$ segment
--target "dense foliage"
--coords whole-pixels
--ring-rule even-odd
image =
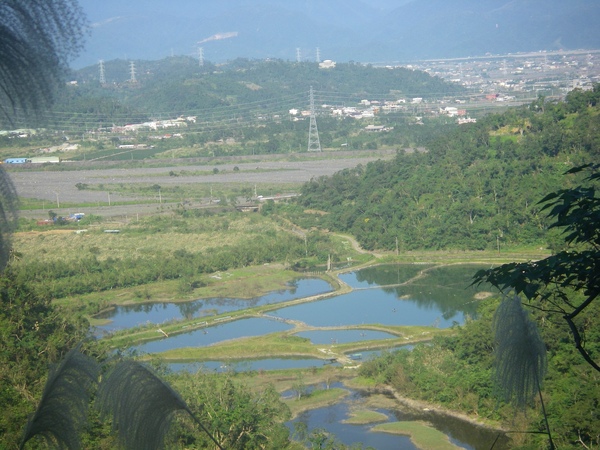
[[[65,312],[53,306],[47,296],[39,297],[24,283],[20,282],[8,269],[0,278],[0,369],[0,407],[3,412],[0,418],[0,433],[2,446],[6,448],[15,448],[21,432],[27,421],[27,415],[34,410],[43,388],[43,376],[47,373],[49,365],[56,363],[78,342],[86,337],[89,325],[87,320]]]
[[[42,299],[56,299],[115,289],[140,286],[159,281],[179,280],[179,293],[188,293],[194,287],[205,285],[210,274],[242,267],[285,261],[297,268],[311,268],[317,262],[324,266],[330,254],[334,262],[340,260],[339,250],[330,238],[317,232],[307,234],[306,239],[288,232],[279,230],[272,222],[259,215],[249,216],[239,213],[199,214],[206,217],[194,217],[194,210],[175,216],[158,216],[144,219],[121,229],[119,236],[124,240],[130,238],[143,244],[147,236],[152,234],[173,233],[183,238],[187,235],[201,234],[216,241],[200,250],[194,247],[173,249],[166,247],[158,248],[133,254],[127,252],[102,255],[96,246],[87,247],[83,245],[72,252],[69,258],[55,259],[51,262],[41,256],[47,251],[38,249],[37,255],[16,260],[7,268],[7,272],[19,283],[25,284],[32,293]],[[226,240],[225,236],[243,225],[245,238]],[[93,305],[85,312],[92,314],[109,306],[108,300]],[[95,231],[97,235],[102,236],[102,231]]]
[[[366,249],[394,249],[398,244],[399,250],[452,248],[465,249],[495,249],[505,245],[540,243],[549,238],[546,220],[537,202],[549,192],[576,185],[581,178],[566,179],[561,175],[570,167],[598,159],[600,146],[598,128],[600,124],[600,85],[590,92],[572,91],[563,103],[550,103],[541,99],[533,104],[498,115],[489,116],[475,124],[462,127],[428,144],[427,151],[413,154],[399,153],[393,162],[380,161],[325,177],[312,180],[303,187],[299,205],[304,208],[324,211],[329,214],[313,216],[313,224],[354,234]]]
[[[585,323],[590,312],[590,306],[600,295],[600,282],[597,277],[600,267],[600,200],[596,188],[600,175],[595,170],[599,165],[589,165],[572,169],[569,173],[578,173],[586,168],[595,171],[586,179],[591,185],[559,190],[546,196],[540,203],[544,204],[544,209],[549,211],[548,215],[553,221],[550,226],[562,229],[565,239],[566,249],[539,261],[522,263],[509,263],[493,269],[479,271],[476,275],[476,281],[486,280],[502,290],[513,289],[516,293],[525,295],[528,300],[539,299],[542,303],[543,310],[550,314],[562,316],[572,333],[575,346],[585,360],[600,373],[600,364],[589,354],[595,352],[600,343],[596,342],[587,342],[580,323]]]
[[[503,422],[506,428],[515,431],[546,431],[538,402],[532,404],[525,414],[516,412],[512,407],[502,402],[498,388],[493,382],[493,353],[492,318],[498,302],[494,300],[487,300],[480,305],[478,321],[472,321],[457,329],[456,336],[438,338],[430,345],[419,345],[412,351],[398,351],[367,362],[361,366],[360,374],[391,386],[403,396],[420,399],[458,411]],[[600,378],[583,360],[570,342],[567,326],[558,318],[552,318],[536,312],[537,319],[543,319],[540,330],[548,351],[548,374],[544,382],[544,395],[549,422],[557,448],[569,448],[586,445],[590,448],[600,443],[598,434],[600,394]],[[583,326],[588,338],[596,342],[600,341],[600,306],[595,304],[593,317]],[[525,446],[526,438],[522,434],[508,433],[513,440],[512,447]],[[540,442],[547,443],[547,437],[539,437]]]
[[[356,63],[342,63],[331,69],[320,69],[317,63],[295,63],[279,60],[258,61],[241,59],[217,66],[210,64],[200,67],[194,58],[182,57],[173,57],[158,61],[140,61],[136,62],[137,84],[132,86],[130,81],[130,63],[121,59],[105,63],[108,86],[100,86],[98,66],[88,67],[73,74],[73,78],[79,82],[79,86],[70,90],[70,96],[63,105],[78,106],[70,100],[87,99],[91,107],[95,98],[106,98],[149,115],[168,112],[183,113],[190,111],[210,115],[211,109],[257,102],[255,110],[268,109],[268,104],[285,102],[300,93],[307,93],[311,85],[318,92],[343,93],[358,100],[369,97],[383,100],[384,96],[409,97],[439,97],[463,92],[463,88],[443,81],[424,72],[401,68],[390,69],[373,67]],[[79,103],[80,108],[72,111],[87,113],[94,110],[83,109],[84,103]],[[308,107],[307,95],[303,105],[295,106]],[[238,114],[244,113],[241,107]],[[119,117],[114,115],[111,120]]]
[[[284,449],[289,447],[289,430],[282,422],[290,418],[290,410],[281,400],[279,394],[271,386],[258,393],[254,393],[234,379],[227,375],[219,376],[199,372],[194,374],[185,373],[177,376],[173,381],[178,390],[196,416],[207,428],[224,449]],[[178,443],[186,448],[211,448],[211,442],[205,433],[191,433],[189,428],[181,427],[176,433]]]

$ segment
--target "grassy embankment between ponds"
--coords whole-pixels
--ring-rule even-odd
[[[448,436],[432,427],[424,423],[417,421],[402,421],[400,422],[391,422],[375,425],[372,429],[372,431],[389,433],[409,436],[412,442],[420,449],[435,450],[448,450],[461,448],[451,443]]]
[[[361,351],[393,349],[401,346],[431,340],[433,336],[452,333],[452,330],[426,327],[372,327],[366,326],[336,327],[332,329],[377,330],[397,334],[399,338],[382,339],[331,345],[327,344],[312,344],[309,339],[292,335],[304,329],[296,328],[289,331],[231,340],[203,347],[185,347],[161,352],[158,356],[166,362],[183,362],[216,360],[221,361],[241,361],[250,359],[273,358],[315,358],[325,360],[330,360],[334,359],[348,366],[354,366],[361,362],[352,360],[346,355]],[[310,327],[310,329],[329,330],[333,327]],[[157,337],[158,333],[154,329],[152,337]]]

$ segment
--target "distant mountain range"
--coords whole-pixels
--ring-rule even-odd
[[[216,63],[241,57],[252,59],[277,58],[287,60],[315,60],[319,48],[319,58],[340,61],[375,62],[391,62],[433,58],[447,58],[546,50],[600,48],[600,2],[596,0],[282,0],[227,0],[199,2],[195,0],[180,0],[168,2],[164,0],[80,0],[92,26],[85,50],[72,65],[76,68],[97,64],[99,60],[126,59],[160,59],[170,55],[198,56],[201,46],[204,59]]]

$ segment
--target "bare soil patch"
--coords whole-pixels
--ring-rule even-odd
[[[336,153],[330,155],[331,159],[327,159],[328,154],[324,153],[320,159],[311,159],[299,161],[281,160],[262,160],[250,162],[241,162],[233,158],[215,162],[196,162],[189,165],[174,165],[166,160],[164,166],[112,168],[109,164],[92,166],[80,165],[81,169],[59,171],[47,171],[34,168],[11,172],[10,176],[20,197],[39,199],[49,201],[44,210],[22,212],[22,217],[43,217],[51,209],[61,215],[74,212],[60,207],[60,203],[88,203],[97,205],[95,209],[87,210],[105,216],[112,216],[130,214],[146,214],[171,207],[167,204],[141,204],[143,199],[109,192],[104,186],[119,184],[130,184],[170,186],[178,186],[201,183],[210,184],[247,184],[251,186],[263,183],[297,185],[318,177],[333,174],[341,170],[380,159],[393,158],[394,152],[382,151],[377,153],[342,156]],[[132,205],[108,206],[109,197],[113,203],[128,201],[141,203]],[[78,185],[87,185],[91,189],[77,189]],[[212,173],[214,168],[218,168],[218,172]],[[203,204],[202,199],[198,199],[199,204]]]

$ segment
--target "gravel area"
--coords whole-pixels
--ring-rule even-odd
[[[107,206],[109,195],[112,202],[131,200],[133,199],[96,188],[100,185],[127,184],[135,183],[146,184],[157,184],[161,186],[182,185],[193,183],[208,183],[212,184],[241,183],[254,184],[258,183],[299,184],[324,175],[331,175],[336,172],[375,160],[392,158],[395,152],[386,151],[362,157],[350,157],[331,159],[318,159],[303,161],[260,161],[248,163],[232,161],[218,164],[168,165],[163,167],[133,168],[103,168],[57,171],[23,170],[9,173],[20,197],[48,200],[48,208],[62,215],[72,212],[57,207],[57,202],[73,202],[98,203],[98,207],[93,208],[97,214],[105,216],[153,212],[169,205],[145,205]],[[47,217],[47,210],[22,211],[22,217]],[[75,186],[79,183],[95,186],[94,190],[80,190]],[[207,172],[202,175],[185,175],[185,172]],[[215,167],[219,169],[218,174],[211,173]],[[170,176],[169,172],[173,172],[179,176]],[[77,208],[83,212],[90,208]],[[237,166],[239,171],[232,170]]]

